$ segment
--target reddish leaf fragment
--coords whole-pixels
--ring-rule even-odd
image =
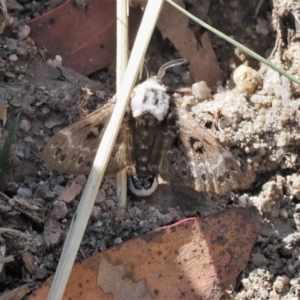
[[[58,200],[64,201],[68,203],[73,200],[74,200],[77,195],[81,192],[82,188],[82,186],[78,184],[74,181],[73,181],[71,185],[67,188],[65,190],[58,198]]]
[[[75,5],[74,0],[67,0],[66,2],[49,12],[29,22],[31,30],[31,36],[34,40],[39,48],[46,48],[49,58],[53,59],[56,55],[60,55],[63,59],[63,65],[70,68],[79,73],[87,75],[107,66],[115,60],[116,52],[116,1],[98,0],[91,0],[89,8],[85,9],[80,8]],[[141,18],[142,14],[139,8],[130,9],[130,17],[129,24],[131,45],[134,40]]]
[[[192,218],[181,221],[173,225],[162,228],[99,253],[77,264],[73,268],[63,299],[134,299],[196,299],[211,300],[220,299],[225,290],[233,283],[240,272],[244,267],[257,235],[257,226],[253,211],[242,208],[234,208],[203,218]],[[49,278],[42,287],[31,295],[28,299],[46,299],[53,278]]]
[[[26,268],[31,274],[35,273],[37,269],[35,264],[34,262],[34,258],[32,254],[30,252],[26,251],[22,253],[22,259],[24,264]]]

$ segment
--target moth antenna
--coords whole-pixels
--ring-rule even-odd
[[[188,60],[184,59],[180,58],[182,59],[178,59],[170,61],[162,65],[157,74],[157,80],[159,81],[164,77],[166,70],[172,67],[186,63],[187,61]]]

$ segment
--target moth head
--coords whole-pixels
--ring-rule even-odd
[[[149,113],[153,115],[158,121],[162,121],[166,115],[169,109],[169,102],[170,96],[166,92],[166,88],[158,82],[157,77],[152,77],[135,87],[132,93],[131,98],[131,106],[133,117],[136,118],[141,116],[144,114]]]

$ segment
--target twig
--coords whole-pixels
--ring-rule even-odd
[[[25,234],[20,231],[9,228],[0,228],[0,235],[3,234],[8,234],[22,238],[27,239],[33,238],[32,237],[32,236],[28,234]]]
[[[118,0],[117,3],[117,49],[116,54],[117,52],[116,67],[116,76],[117,94],[121,87],[128,61],[128,17],[127,13],[129,4],[127,0]],[[125,208],[127,201],[127,177],[126,168],[118,173],[116,178],[117,180],[117,188],[118,204],[120,208]]]

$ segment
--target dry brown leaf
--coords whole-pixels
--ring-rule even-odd
[[[173,44],[179,52],[182,57],[187,59],[189,63],[189,69],[195,82],[204,80],[209,86],[213,86],[216,82],[218,80],[222,79],[222,73],[215,54],[211,44],[209,36],[207,32],[197,39],[194,33],[189,26],[189,18],[168,3],[166,2],[164,5],[157,23],[157,26],[164,38],[168,38]],[[135,2],[139,3],[143,7],[145,6],[146,0],[136,0]],[[183,0],[174,0],[179,5],[184,7],[184,3]],[[207,7],[203,6],[203,13],[207,13]]]
[[[2,120],[2,123],[4,127],[7,121],[7,103],[8,102],[4,101],[0,103],[0,120]]]
[[[78,184],[74,181],[73,181],[70,186],[66,188],[62,194],[58,197],[58,200],[64,201],[68,203],[73,200],[74,200],[77,195],[80,194],[81,190],[82,190],[82,186]]]
[[[234,208],[203,218],[190,218],[162,228],[99,253],[88,258],[73,267],[63,298],[76,300],[83,299],[117,299],[121,300],[134,299],[191,299],[214,300],[219,299],[227,288],[235,282],[237,276],[244,267],[257,235],[257,226],[254,213],[251,209]],[[27,300],[46,299],[53,279],[49,278],[39,290],[34,291]]]
[[[89,8],[85,9],[79,8],[74,4],[74,0],[67,0],[66,2],[49,12],[29,22],[31,30],[31,36],[34,40],[39,48],[46,48],[48,56],[52,59],[57,55],[62,56],[64,66],[68,67],[81,74],[87,75],[107,66],[116,58],[116,1],[107,1],[91,0]],[[130,35],[131,45],[134,40],[141,18],[142,14],[139,8],[134,9],[130,9],[129,19]]]
[[[0,297],[0,300],[22,300],[25,295],[31,291],[27,285],[23,285],[7,293],[6,293]]]
[[[201,39],[201,43],[198,42],[193,32],[188,25],[189,21],[188,17],[183,14],[168,3],[165,3],[160,16],[158,20],[157,25],[164,38],[168,38],[173,44],[179,52],[182,57],[186,58],[189,62],[189,69],[195,81],[205,81],[210,86],[214,85],[216,81],[222,79],[222,73],[215,54],[211,44],[209,36],[207,32],[202,35]],[[183,0],[176,0],[175,2],[184,8],[184,4]]]
[[[37,268],[34,262],[34,258],[32,254],[30,252],[26,251],[22,253],[22,259],[25,266],[28,271],[32,274],[36,272]]]
[[[43,224],[45,219],[44,211],[44,207],[42,203],[42,200],[38,199],[26,199],[18,197],[14,197],[14,200],[16,204],[14,207],[15,210],[20,212],[25,215],[33,221],[39,224]]]

